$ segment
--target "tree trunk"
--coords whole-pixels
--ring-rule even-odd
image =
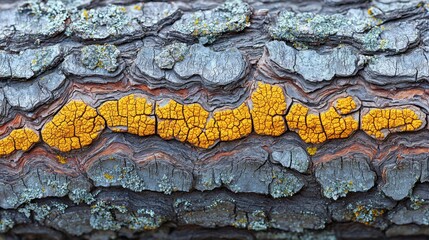
[[[427,48],[428,5],[422,2],[348,0],[300,1],[255,1],[251,0],[152,2],[105,0],[55,0],[9,1],[0,2],[0,186],[0,232],[5,239],[97,239],[120,238],[169,239],[339,239],[422,237],[429,235],[429,133],[427,123],[429,66]]]

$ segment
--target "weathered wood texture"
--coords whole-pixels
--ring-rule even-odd
[[[429,108],[428,17],[429,3],[422,1],[359,0],[289,1],[159,1],[79,0],[15,1],[0,1],[0,238],[73,239],[143,238],[151,239],[338,239],[422,237],[429,236],[429,141],[428,120]]]

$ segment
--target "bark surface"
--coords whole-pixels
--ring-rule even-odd
[[[422,1],[359,0],[289,1],[218,0],[192,1],[47,0],[15,1],[8,0],[0,2],[0,239],[139,239],[311,239],[424,238],[429,236],[429,78],[428,45],[429,3]]]

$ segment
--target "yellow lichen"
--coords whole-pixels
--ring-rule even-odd
[[[344,117],[337,113],[333,107],[330,107],[327,111],[320,114],[322,125],[327,139],[331,139],[346,138],[350,136],[354,132],[358,129],[358,121],[351,116]]]
[[[58,155],[56,156],[59,163],[62,164],[66,164],[67,162],[67,158],[60,155]]]
[[[45,142],[52,147],[58,148],[61,151],[68,151],[81,148],[90,144],[98,137],[100,133],[105,127],[105,122],[103,118],[99,116],[95,109],[87,105],[81,101],[72,101],[67,104],[54,116],[52,120],[46,123],[42,130],[42,137]]]
[[[345,117],[341,115],[332,107],[331,107],[326,111],[319,114],[308,114],[309,109],[301,104],[299,103],[294,103],[286,117],[287,122],[290,129],[296,131],[301,138],[306,142],[315,144],[322,143],[329,139],[348,138],[352,133],[358,129],[358,121],[351,116]]]
[[[314,156],[315,155],[317,151],[317,147],[307,147],[307,151],[310,156]]]
[[[153,104],[143,97],[139,97],[133,94],[121,98],[117,101],[108,101],[104,103],[98,108],[98,112],[106,121],[109,128],[115,132],[127,132],[141,136],[151,135],[155,134],[155,123],[156,121],[154,115]]]
[[[108,173],[104,173],[103,175],[105,179],[110,181],[114,179],[113,175],[112,175]]]
[[[373,108],[367,113],[362,117],[361,124],[361,128],[369,135],[381,140],[385,138],[389,132],[394,132],[413,131],[418,129],[422,126],[423,122],[419,117],[414,110],[410,109],[397,109],[393,108],[383,109]]]
[[[157,104],[156,110],[156,114],[158,121],[158,125],[157,132],[162,139],[176,139],[182,142],[188,142],[193,145],[204,148],[207,148],[214,144],[219,138],[219,132],[216,123],[213,119],[208,120],[209,114],[200,104],[193,104],[183,105],[173,100],[169,100],[166,104]]]
[[[219,129],[220,135],[220,141],[229,141],[239,139],[250,134],[252,130],[252,124],[250,112],[248,107],[245,102],[238,107],[238,108],[234,109],[230,109],[218,111],[214,112],[214,118],[216,121]]]
[[[85,9],[83,9],[82,14],[82,15],[85,19],[86,20],[90,19],[89,18],[89,14],[87,10]]]
[[[366,225],[370,225],[374,223],[377,219],[377,218],[381,216],[385,213],[385,209],[381,209],[371,208],[366,206],[358,205],[353,211],[354,216],[353,217],[353,221],[362,223]]]
[[[142,9],[142,4],[137,4],[133,6],[134,10],[141,11]]]
[[[286,117],[286,120],[290,129],[296,131],[301,138],[303,140],[308,143],[321,143],[326,141],[326,136],[324,132],[322,124],[318,115],[314,114],[308,114],[309,109],[306,107],[298,103],[294,103]]]
[[[335,106],[336,110],[341,114],[348,114],[355,110],[356,110],[357,106],[356,102],[354,100],[351,96],[349,96],[345,98],[341,98],[336,101]]]
[[[285,115],[287,106],[283,89],[279,86],[272,85],[258,82],[258,86],[256,90],[251,94],[252,106],[251,114],[253,121],[254,129],[257,134],[263,135],[278,136],[282,134],[286,131],[286,126],[285,121],[283,115]]]
[[[22,128],[20,129],[14,129],[9,135],[2,139],[0,139],[0,156],[3,155],[7,155],[19,150],[23,151],[27,151],[32,145],[40,141],[39,135],[37,132],[31,129],[27,128]]]

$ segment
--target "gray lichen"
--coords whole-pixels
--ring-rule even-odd
[[[69,192],[69,199],[73,201],[76,204],[83,202],[87,204],[90,204],[94,202],[95,200],[95,199],[92,193],[90,193],[87,189],[77,188],[78,189],[73,189],[73,190]]]
[[[353,220],[357,222],[363,223],[367,225],[369,225],[376,221],[377,218],[384,214],[385,210],[383,209],[377,209],[366,206],[359,205],[354,209],[353,210],[354,217]]]
[[[279,15],[275,24],[269,28],[270,33],[273,38],[291,41],[291,42],[300,40],[306,37],[316,40],[325,40],[329,37],[335,35],[339,37],[351,37],[355,33],[361,33],[369,29],[372,24],[372,20],[359,17],[351,16],[348,17],[344,15],[338,14],[327,15],[310,13],[296,13],[289,11],[282,11]]]
[[[244,30],[244,28],[250,25],[250,21],[251,9],[249,5],[240,0],[227,0],[224,4],[212,10],[204,11],[200,11],[183,15],[182,18],[173,25],[173,29],[182,33],[192,35],[199,38],[201,44],[211,43],[215,41],[217,37],[226,32],[238,32]]]
[[[91,226],[95,229],[104,230],[118,230],[122,227],[132,230],[136,231],[151,230],[158,228],[162,223],[164,221],[162,217],[158,216],[153,210],[145,208],[139,208],[136,212],[129,210],[125,205],[119,205],[101,200],[91,206],[91,211],[90,222]]]
[[[260,210],[256,210],[249,214],[248,216],[249,220],[248,229],[256,231],[260,231],[267,230],[268,226],[267,221],[266,222],[267,217],[264,211]]]
[[[20,212],[24,214],[27,218],[30,218],[31,214],[32,213],[33,213],[34,219],[37,221],[41,221],[45,219],[52,211],[57,211],[60,213],[64,213],[65,209],[69,206],[68,205],[58,202],[53,202],[51,205],[45,204],[29,203],[18,209],[18,212]]]
[[[61,1],[55,0],[42,1],[38,0],[28,0],[18,8],[19,13],[30,17],[33,19],[26,21],[18,22],[16,26],[17,30],[21,31],[28,34],[29,33],[38,34],[46,36],[50,36],[56,33],[64,31],[65,27],[65,22],[69,15],[69,13],[65,5]]]
[[[90,177],[94,182],[95,186],[121,186],[129,189],[135,191],[140,192],[146,189],[144,181],[139,175],[136,170],[135,164],[129,160],[125,159],[116,159],[112,157],[111,159],[102,160],[97,163],[89,168],[88,173]]]
[[[160,181],[159,180],[158,186],[161,192],[164,192],[166,194],[171,194],[173,190],[174,192],[173,185],[170,179],[166,176],[168,175],[163,175],[163,176]]]
[[[98,201],[93,205],[91,207],[90,225],[95,229],[102,230],[119,230],[121,227],[121,223],[116,220],[113,211],[115,210],[121,213],[124,213],[128,211],[124,206],[114,205],[115,204],[110,204],[104,201]]]
[[[278,173],[274,173],[273,180],[271,184],[269,185],[270,191],[270,195],[276,198],[293,196],[296,193],[301,190],[304,185],[303,181],[299,178],[295,176],[291,173],[285,172],[276,172]]]
[[[271,26],[269,30],[271,35],[275,39],[284,40],[292,42],[298,45],[302,42],[306,42],[317,43],[321,41],[331,40],[340,43],[345,39],[349,39],[362,46],[362,50],[371,52],[382,51],[389,51],[398,52],[405,51],[409,46],[417,41],[419,34],[415,22],[383,23],[381,20],[371,17],[363,11],[357,10],[351,10],[344,14],[330,14],[296,13],[289,11],[284,11],[280,13],[275,24]]]
[[[11,218],[7,217],[4,217],[0,218],[0,233],[4,233],[11,229],[12,229],[15,224],[15,223]]]
[[[188,46],[184,43],[176,42],[163,48],[161,52],[157,55],[155,57],[155,62],[158,66],[159,68],[164,69],[171,69],[173,68],[175,63],[178,62],[183,61],[185,55],[188,51]]]
[[[153,210],[149,209],[138,209],[136,214],[132,214],[128,223],[127,224],[129,229],[134,230],[150,230],[157,229],[161,225],[163,221],[162,218],[157,217],[157,216]]]
[[[124,7],[113,5],[108,5],[103,7],[88,10],[84,9],[80,11],[73,13],[71,17],[71,23],[65,34],[69,35],[74,34],[84,39],[104,39],[110,36],[117,36],[121,34],[132,34],[140,30],[140,25],[127,14],[127,9]]]
[[[86,67],[93,70],[97,68],[105,69],[110,72],[114,72],[118,66],[117,58],[118,59],[120,52],[115,45],[107,44],[105,45],[91,45],[83,47],[81,50],[82,55],[81,60],[82,64]]]

